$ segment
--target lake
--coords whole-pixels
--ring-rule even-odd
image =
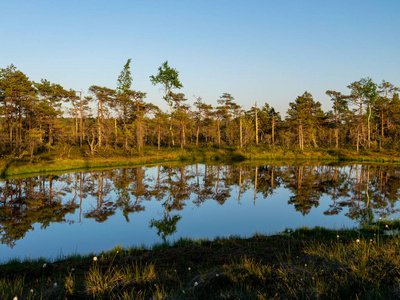
[[[37,258],[43,256],[51,260],[68,254],[98,252],[110,249],[118,245],[125,247],[142,245],[148,247],[160,242],[176,240],[181,237],[194,238],[204,238],[227,237],[237,235],[250,237],[256,233],[273,234],[291,228],[321,226],[331,228],[353,227],[378,218],[397,218],[400,206],[398,202],[400,195],[400,171],[397,165],[362,164],[344,165],[328,165],[307,163],[294,165],[276,164],[256,166],[240,165],[175,164],[106,170],[95,170],[57,175],[48,174],[0,181],[0,260],[5,261],[11,258]]]

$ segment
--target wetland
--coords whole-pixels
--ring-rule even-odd
[[[118,246],[151,248],[154,244],[186,238],[193,239],[211,239],[233,236],[250,237],[257,233],[270,235],[307,226],[311,228],[317,226],[333,229],[360,227],[380,219],[397,218],[399,209],[400,171],[397,165],[371,164],[348,164],[307,162],[288,165],[282,163],[260,165],[254,164],[188,164],[180,163],[129,168],[84,171],[71,173],[38,175],[22,178],[10,178],[0,181],[1,198],[0,203],[0,257],[3,262],[13,258],[26,259],[36,259],[42,257],[51,260],[59,259],[66,255],[97,253]]]

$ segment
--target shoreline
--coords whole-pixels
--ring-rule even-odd
[[[321,149],[304,151],[281,149],[271,149],[260,146],[248,148],[226,147],[221,149],[210,147],[180,149],[176,148],[164,149],[159,151],[153,148],[147,148],[142,152],[127,156],[120,153],[102,153],[96,156],[83,156],[74,154],[69,157],[56,157],[56,151],[35,157],[32,163],[29,158],[16,159],[9,156],[3,157],[0,161],[0,179],[16,176],[26,176],[43,173],[52,172],[63,172],[101,168],[108,168],[151,165],[186,162],[208,163],[243,163],[266,162],[280,162],[284,160],[294,162],[337,162],[387,163],[396,164],[400,163],[400,153],[384,152],[364,152],[358,153],[341,149]]]
[[[57,299],[83,299],[87,298],[106,299],[132,298],[137,299],[171,299],[220,299],[222,294],[248,299],[257,298],[265,299],[294,298],[301,297],[306,294],[311,298],[381,298],[394,297],[398,292],[398,281],[400,262],[400,253],[394,250],[400,246],[400,239],[395,233],[400,227],[400,221],[389,221],[383,220],[362,228],[332,230],[319,227],[311,229],[303,227],[296,230],[286,229],[278,235],[263,235],[259,234],[246,238],[234,236],[211,239],[180,239],[172,243],[155,244],[150,250],[140,247],[125,249],[118,246],[111,250],[96,254],[68,256],[53,262],[42,259],[27,261],[12,260],[4,264],[0,264],[0,281],[3,287],[0,296],[7,298],[16,296],[20,299],[30,298]],[[389,234],[384,233],[389,227]]]

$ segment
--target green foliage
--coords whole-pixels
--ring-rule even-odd
[[[158,84],[162,85],[165,93],[164,100],[166,100],[171,107],[171,93],[173,89],[179,89],[183,87],[178,77],[179,73],[176,69],[172,68],[168,65],[168,61],[166,61],[159,67],[158,72],[158,73],[155,77],[154,75],[150,76],[150,80],[153,85],[157,85]]]
[[[319,120],[323,115],[320,102],[315,102],[311,94],[306,91],[302,96],[298,96],[294,102],[289,103],[290,107],[287,112],[290,118],[294,124],[303,124],[312,127],[314,122]]]
[[[118,78],[117,83],[117,91],[122,94],[124,94],[128,92],[129,91],[132,84],[132,78],[130,68],[131,59],[128,59],[125,65]]]
[[[302,96],[298,96],[295,102],[288,103],[290,107],[287,112],[289,116],[288,120],[288,125],[293,128],[297,128],[300,149],[304,149],[304,143],[313,143],[314,147],[318,146],[316,141],[318,128],[322,128],[324,121],[324,114],[321,108],[320,102],[315,102],[311,94],[306,91]]]

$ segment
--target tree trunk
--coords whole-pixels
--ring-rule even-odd
[[[369,112],[368,117],[368,124],[367,122],[368,126],[367,124],[368,128],[368,147],[370,150],[371,140],[371,135],[370,137],[371,133],[370,122],[370,118],[372,113],[371,109],[371,105],[369,103],[368,105]]]
[[[196,131],[196,146],[198,146],[198,139],[200,127],[198,123]]]
[[[303,149],[303,130],[302,125],[300,122],[299,129],[299,147],[302,151]]]
[[[160,146],[161,134],[161,127],[159,123],[158,126],[158,136],[157,138],[158,150],[160,150]]]
[[[117,118],[114,118],[114,126],[115,136],[114,147],[117,148],[118,146],[118,135],[117,122]]]
[[[275,128],[274,113],[272,116],[272,146],[274,146],[274,138],[275,140],[274,136],[275,134],[274,130],[275,132]]]
[[[98,143],[99,147],[102,147],[102,138],[101,129],[100,114],[100,105],[98,105]]]
[[[181,149],[183,149],[185,145],[185,127],[183,121],[181,124]]]
[[[318,148],[317,141],[316,143],[316,138],[313,132],[312,136],[312,140],[315,148]]]
[[[13,141],[13,117],[12,113],[13,115],[12,106],[12,97],[10,100],[10,119],[11,123],[10,126],[9,130],[10,129],[9,133],[10,139],[10,144],[12,147]]]
[[[128,132],[127,127],[125,122],[124,126],[125,130],[125,135],[124,148],[126,152],[128,149]]]
[[[338,149],[339,141],[339,135],[338,128],[335,128],[335,140],[336,140],[335,144],[335,148]]]
[[[255,129],[256,133],[255,131],[256,135],[256,145],[258,145],[258,120],[257,111],[258,113],[257,106],[257,101],[255,104]]]
[[[80,92],[80,147],[82,147],[83,143],[84,136],[83,123],[83,107],[82,96],[82,92]]]
[[[335,138],[336,142],[335,146],[336,150],[338,148],[339,140],[339,133],[338,124],[337,107],[337,101],[335,101]]]
[[[22,145],[22,100],[20,97],[19,113],[19,144]]]
[[[171,143],[173,147],[175,145],[174,140],[174,136],[172,128],[172,120],[171,118],[173,117],[170,117],[170,123],[169,127],[171,138]]]
[[[217,123],[218,135],[218,147],[221,148],[221,141],[220,128],[219,119],[217,119]]]
[[[78,134],[79,129],[78,126],[79,126],[78,123],[78,109],[76,105],[75,101],[72,101],[72,103],[74,110],[75,117],[74,122],[75,128],[74,132],[75,138],[75,142],[77,143],[79,139]]]
[[[137,120],[136,129],[137,146],[139,153],[143,147],[143,130],[141,120]]]
[[[381,132],[380,147],[380,151],[382,150],[384,135],[384,116],[383,109],[382,107],[381,118]]]
[[[4,113],[6,124],[6,129],[7,127],[6,133],[10,127],[10,121],[8,117],[8,112],[7,103],[5,99],[6,99],[5,97],[4,102]],[[11,140],[10,141],[11,143]]]
[[[360,136],[359,131],[360,124],[359,126],[359,124],[358,123],[357,128],[356,135],[357,133],[356,141],[356,147],[358,153],[359,151],[359,134]]]
[[[242,117],[241,112],[239,117],[240,129],[240,148],[244,147],[243,146],[243,138],[242,134],[243,136],[242,123]]]
[[[50,146],[52,146],[53,142],[52,126],[52,117],[50,117],[49,132],[49,152],[50,150]]]

